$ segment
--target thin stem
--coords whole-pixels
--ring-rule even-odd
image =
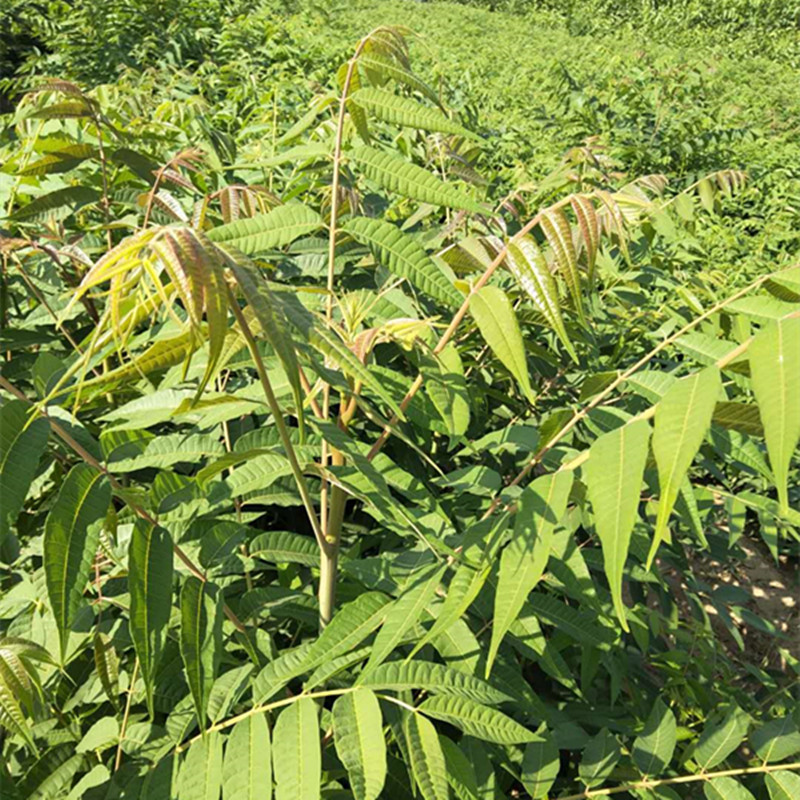
[[[240,721],[254,715],[290,705],[303,698],[316,699],[344,695],[354,691],[359,687],[354,686],[346,688],[299,694],[270,703],[255,706],[246,711],[210,726],[203,732],[176,747],[175,752],[180,753],[209,733],[225,729],[234,725]]]
[[[324,628],[332,618],[334,611],[340,537],[347,497],[340,486],[330,486],[330,509],[328,505],[329,485],[325,472],[330,457],[334,466],[343,465],[343,456],[333,448],[329,448],[327,440],[323,439],[320,460],[322,475],[320,494],[320,520],[322,535],[320,542],[320,575],[319,596],[320,628]],[[360,41],[348,63],[340,97],[333,160],[331,207],[329,230],[328,265],[327,273],[326,324],[330,328],[332,324],[335,282],[335,261],[343,135],[349,93],[358,58],[374,31]],[[321,418],[325,420],[329,419],[331,385],[326,382],[323,387]],[[342,397],[340,405],[344,409],[346,398]]]
[[[120,768],[122,754],[122,745],[124,741],[132,703],[132,699],[139,668],[139,660],[137,656],[135,660],[132,672],[130,684],[128,688],[126,703],[120,730],[119,741],[116,752],[114,767],[114,773]]]
[[[98,140],[98,151],[101,168],[102,185],[103,189],[102,203],[106,225],[107,242],[109,250],[113,247],[113,238],[110,224],[111,220],[107,160],[103,143],[103,135],[100,117],[93,103],[89,100],[88,105],[92,118],[96,128]]]
[[[272,388],[252,331],[230,287],[228,287],[229,303],[254,361],[260,382],[268,405],[272,413],[301,498],[316,538],[320,547],[324,546],[324,536],[301,468],[299,463],[281,410]]]
[[[638,789],[651,789],[669,785],[673,785],[712,780],[716,778],[740,776],[769,773],[784,770],[791,771],[800,770],[800,761],[787,764],[773,764],[756,767],[734,769],[680,776],[672,778],[653,780],[642,780],[615,787],[590,790],[562,797],[558,800],[586,800],[590,798],[602,797]]]
[[[339,202],[339,189],[341,166],[343,134],[346,114],[347,102],[353,75],[356,68],[357,60],[370,35],[359,42],[353,55],[349,61],[340,97],[333,160],[331,211],[329,227],[328,266],[327,273],[326,323],[329,328],[332,322],[335,284],[335,257]],[[324,535],[329,534],[328,513],[328,483],[323,475],[320,493],[320,519]],[[322,419],[328,420],[330,412],[330,385],[326,382],[323,388]],[[321,463],[324,471],[328,463],[329,450],[327,441],[322,440]],[[336,492],[335,488],[331,491]]]

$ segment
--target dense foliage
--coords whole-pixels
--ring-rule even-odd
[[[675,29],[669,47],[624,26],[634,4],[503,4],[517,15],[442,4],[371,4],[353,8],[198,2],[11,0],[1,60],[8,113],[0,118],[0,345],[0,784],[3,798],[374,798],[487,800],[502,797],[779,800],[800,797],[800,648],[791,628],[760,612],[748,581],[726,581],[753,551],[789,584],[800,552],[800,268],[797,264],[800,91],[788,82],[798,43],[776,33],[765,56],[748,53],[767,16],[791,21],[791,4],[765,4],[758,24],[736,3],[688,3],[709,16],[678,23],[678,3],[652,4],[642,28],[668,19]],[[704,38],[722,23],[742,37],[719,51]],[[421,42],[402,22],[429,33]]]

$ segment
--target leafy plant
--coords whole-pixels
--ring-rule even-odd
[[[702,274],[688,286],[664,253],[747,189],[743,171],[716,168],[673,192],[665,175],[615,176],[592,146],[570,152],[538,189],[497,197],[480,173],[485,142],[412,67],[408,29],[381,25],[363,38],[299,120],[279,135],[274,118],[268,155],[254,145],[262,131],[228,135],[197,106],[162,105],[147,119],[148,88],[85,91],[67,80],[47,80],[17,108],[5,176],[3,347],[0,468],[2,581],[0,659],[3,789],[12,797],[237,797],[318,798],[557,796],[693,797],[701,783],[706,797],[792,797],[800,749],[797,685],[771,654],[751,663],[732,615],[780,641],[773,623],[750,611],[733,587],[712,587],[697,567],[702,552],[733,562],[742,535],[760,534],[775,560],[798,547],[797,453],[800,436],[800,267],[776,268],[726,289]]]

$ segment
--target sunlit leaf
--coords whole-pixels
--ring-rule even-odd
[[[372,690],[360,688],[337,699],[333,707],[334,740],[337,754],[347,770],[351,790],[356,800],[376,800],[382,791],[386,773],[386,748],[382,727],[382,718],[379,703]]]
[[[315,702],[308,698],[300,698],[280,712],[274,729],[272,753],[273,759],[273,767],[276,783],[276,800],[318,800],[320,795],[321,762],[320,739]]]
[[[585,468],[588,493],[593,507],[597,534],[602,546],[606,573],[618,618],[624,630],[628,630],[625,607],[622,598],[623,572],[628,553],[631,535],[636,517],[650,434],[650,426],[646,420],[639,420],[627,424],[601,436],[591,446],[589,460]]]

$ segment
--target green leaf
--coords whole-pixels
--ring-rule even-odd
[[[721,777],[710,780],[703,785],[706,800],[755,800],[751,792],[735,779],[728,777]]]
[[[114,706],[118,706],[119,684],[118,676],[119,666],[119,659],[111,640],[106,634],[96,630],[93,637],[93,647],[95,667],[106,695]]]
[[[578,358],[564,325],[560,307],[557,286],[543,253],[530,235],[513,240],[509,245],[505,262],[522,289],[531,299],[538,312],[543,316],[546,323],[554,330],[572,359],[577,363]]]
[[[308,697],[301,697],[281,712],[275,725],[273,737],[273,768],[276,781],[276,800],[318,800],[320,796],[321,772],[321,757],[319,732],[315,702]]]
[[[589,461],[584,468],[589,498],[593,506],[596,531],[602,545],[606,573],[617,615],[624,630],[629,631],[622,595],[623,570],[627,558],[631,536],[637,513],[651,427],[646,420],[636,420],[601,436],[591,445]]]
[[[367,146],[361,146],[351,150],[347,153],[349,160],[359,165],[367,178],[374,181],[391,192],[395,192],[405,197],[440,206],[461,209],[475,213],[485,213],[487,209],[479,203],[449,184],[445,183],[428,171],[392,153],[377,150]]]
[[[212,229],[206,232],[206,236],[213,242],[223,246],[232,246],[246,255],[253,255],[285,246],[300,237],[322,227],[323,223],[318,213],[299,203],[290,203],[275,208],[267,213],[241,219]]]
[[[738,748],[747,733],[750,722],[750,717],[735,705],[721,721],[711,721],[707,723],[699,739],[694,752],[694,759],[702,770],[709,770],[721,763]]]
[[[272,766],[270,734],[265,715],[261,713],[247,716],[236,723],[227,742],[223,767],[223,782],[222,786],[223,800],[270,800],[272,793]]]
[[[354,95],[362,88],[361,75],[358,69],[351,69],[349,62],[343,62],[337,71],[337,81],[340,91],[344,92],[348,74],[350,75],[350,79],[346,101],[346,107],[362,141],[368,143],[370,139],[367,116],[363,107],[354,101]]]
[[[486,286],[470,296],[470,310],[479,328],[484,339],[496,356],[516,379],[524,395],[530,402],[534,402],[534,395],[532,390],[522,337],[513,306],[502,289],[492,286]]]
[[[183,587],[180,600],[181,613],[180,642],[181,654],[200,727],[205,728],[208,699],[222,656],[222,614],[220,592],[216,586],[189,575]]]
[[[655,458],[658,465],[660,496],[656,527],[646,566],[649,570],[661,541],[670,541],[668,526],[669,518],[688,470],[709,428],[719,394],[722,387],[719,371],[716,367],[711,367],[675,383],[666,392],[656,408],[652,445]]]
[[[109,470],[115,473],[132,471],[148,468],[166,469],[180,463],[194,463],[208,456],[220,455],[224,454],[224,448],[218,437],[207,434],[180,434],[161,434],[147,442],[142,453],[131,457],[123,447],[121,453],[110,453],[107,463]]]
[[[423,611],[430,601],[447,567],[444,565],[440,567],[434,566],[426,571],[393,603],[373,644],[369,660],[362,674],[366,675],[381,664],[401,641],[408,630],[416,625]]]
[[[620,760],[621,754],[619,744],[616,738],[607,728],[603,728],[598,734],[589,741],[584,750],[582,759],[579,768],[579,777],[589,789],[601,784],[607,779]]]
[[[451,437],[460,437],[466,433],[470,420],[470,395],[464,375],[463,363],[456,347],[453,343],[449,343],[440,353],[423,359],[421,371],[425,381],[425,390],[439,413]]]
[[[380,625],[386,615],[387,597],[380,592],[367,592],[339,609],[320,636],[310,647],[307,656],[307,662],[304,666],[304,670],[313,669],[321,663],[344,654],[359,644]]]
[[[763,437],[764,430],[757,405],[738,402],[723,401],[716,404],[712,418],[712,422],[730,430],[734,430],[747,435]]]
[[[356,800],[376,800],[382,791],[386,775],[386,746],[383,734],[381,710],[377,699],[370,689],[359,688],[338,698],[332,708],[334,739],[337,755],[347,770],[351,790]]]
[[[59,633],[62,659],[65,654],[70,628],[83,598],[83,592],[91,572],[91,566],[98,548],[101,524],[105,519],[111,499],[111,487],[105,475],[84,464],[78,464],[70,470],[45,521],[44,540],[44,567],[48,595]]]
[[[532,740],[526,745],[523,755],[521,777],[522,784],[533,800],[539,800],[546,797],[557,777],[560,770],[560,763],[559,750],[552,734],[537,732]]]
[[[502,640],[530,594],[544,573],[550,554],[554,529],[564,514],[573,481],[573,474],[569,471],[560,471],[539,478],[524,490],[518,501],[511,540],[502,552],[494,608],[491,642],[487,658],[486,673],[488,677]]]
[[[40,458],[46,447],[50,427],[47,419],[41,416],[29,421],[29,412],[32,408],[27,402],[20,400],[9,400],[0,407],[0,497],[2,501],[0,512],[0,544],[16,522],[37,469]]]
[[[751,344],[748,352],[753,388],[762,420],[770,463],[774,474],[781,509],[784,513],[789,507],[787,486],[789,466],[800,439],[800,316],[779,321],[758,333]]]
[[[582,611],[567,605],[554,596],[535,591],[528,599],[528,605],[537,616],[546,623],[554,626],[561,632],[569,636],[581,644],[591,647],[597,647],[609,644],[615,640],[614,632],[600,623],[598,616],[588,609]]]
[[[260,327],[262,332],[280,360],[290,384],[295,402],[295,414],[298,418],[302,436],[303,430],[303,414],[304,394],[301,383],[299,364],[294,343],[289,330],[289,324],[281,308],[276,304],[266,283],[258,279],[253,270],[233,258],[228,262],[232,272]]]
[[[368,74],[379,76],[383,78],[388,78],[417,91],[429,98],[434,104],[439,102],[437,93],[414,74],[401,66],[393,60],[376,51],[362,53],[357,62],[359,66],[365,68]]]
[[[376,690],[404,691],[414,689],[421,689],[441,694],[471,699],[481,703],[489,703],[496,704],[510,700],[510,697],[482,680],[465,672],[437,663],[415,660],[399,662],[395,661],[383,664],[359,678],[358,684]]]
[[[445,758],[435,728],[431,722],[419,713],[414,712],[407,714],[403,724],[410,768],[415,782],[420,791],[423,800],[448,800],[449,796]]]
[[[353,217],[341,229],[363,244],[368,245],[375,259],[395,275],[406,279],[416,288],[431,297],[453,307],[459,307],[463,301],[463,295],[457,290],[441,267],[429,257],[416,238],[404,232],[397,226],[382,219],[375,219],[363,217]]]
[[[638,769],[646,776],[657,776],[665,770],[671,761],[677,741],[677,724],[673,713],[659,698],[655,703],[641,734],[635,738],[631,755]]]
[[[770,800],[796,800],[800,795],[800,776],[796,773],[785,770],[780,770],[766,775],[765,782],[770,795]]]
[[[18,681],[11,667],[8,663],[5,653],[0,649],[0,727],[4,727],[13,734],[20,736],[27,745],[34,753],[38,754],[38,750],[35,744],[32,734],[21,705],[23,698],[18,686]]]
[[[332,331],[317,323],[314,317],[298,304],[287,303],[283,306],[291,323],[311,346],[326,357],[329,363],[336,365],[344,374],[362,383],[377,394],[401,420],[405,420],[405,415],[390,392],[386,391],[382,384],[337,335]]]
[[[291,680],[304,672],[314,668],[308,665],[308,653],[314,642],[307,642],[293,649],[284,652],[268,664],[261,670],[253,681],[253,695],[255,702],[264,703]]]
[[[276,564],[291,563],[303,564],[307,566],[318,566],[320,561],[319,548],[313,537],[286,531],[269,531],[258,535],[250,542],[249,551],[251,557]]]
[[[95,751],[101,751],[115,744],[119,741],[120,725],[116,717],[101,717],[89,729],[76,746],[76,752],[81,753]]]
[[[181,770],[179,779],[178,800],[218,800],[221,786],[223,765],[222,750],[222,740],[220,734],[216,732],[212,732],[192,743]]]
[[[281,478],[291,474],[290,463],[284,454],[254,451],[251,458],[248,453],[233,453],[218,460],[199,471],[197,477],[199,484],[205,485],[220,472],[238,463],[238,466],[223,480],[223,486],[220,490],[226,499],[237,497],[265,489]]]
[[[55,190],[36,197],[26,205],[16,210],[10,217],[17,222],[40,222],[50,219],[60,220],[73,213],[83,206],[97,201],[101,196],[96,189],[84,186],[74,185]]]
[[[370,87],[360,89],[352,94],[351,100],[381,120],[396,125],[412,127],[428,131],[447,133],[473,138],[480,138],[448,118],[439,111],[425,106],[409,98],[400,96],[385,90]]]
[[[469,698],[444,695],[428,697],[418,708],[419,712],[454,725],[460,728],[468,735],[487,741],[503,744],[511,744],[528,742],[534,740],[535,734],[498,710],[484,706]]]
[[[153,716],[153,696],[156,670],[164,647],[172,606],[173,550],[171,538],[166,530],[139,519],[134,526],[129,547],[129,570],[128,583],[130,594],[130,612],[129,621],[130,633],[139,662],[146,693],[148,708]]]
[[[476,570],[464,561],[457,569],[455,574],[451,580],[445,600],[440,613],[433,625],[421,640],[417,643],[409,657],[413,657],[420,649],[443,633],[461,617],[477,597],[490,572],[490,564]]]
[[[757,755],[762,762],[768,764],[782,761],[800,751],[800,732],[792,716],[788,714],[782,718],[773,720],[754,731],[750,736],[750,742]]]

